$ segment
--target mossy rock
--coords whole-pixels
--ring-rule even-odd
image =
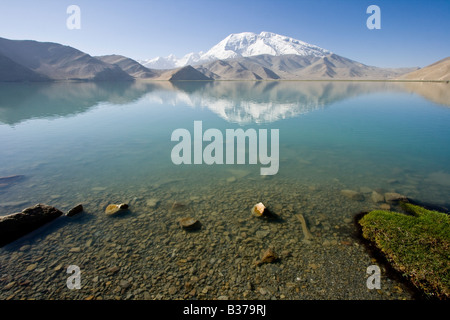
[[[408,214],[389,211],[375,210],[363,216],[359,221],[362,228],[362,236],[376,246],[385,256],[391,266],[409,279],[413,285],[429,297],[435,297],[441,299],[449,299],[450,292],[450,216],[444,213],[433,211],[408,203],[403,203],[402,206]]]

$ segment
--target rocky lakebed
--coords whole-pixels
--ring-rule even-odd
[[[53,189],[40,202],[56,207],[65,213],[80,203],[83,207],[71,216],[63,215],[0,249],[0,300],[38,299],[45,300],[200,299],[260,300],[273,299],[281,300],[338,299],[358,300],[389,299],[413,299],[413,295],[404,284],[389,276],[384,266],[372,257],[358,238],[354,217],[358,212],[379,209],[389,210],[392,201],[399,195],[394,188],[381,190],[362,186],[350,190],[337,180],[327,183],[301,183],[288,178],[271,183],[271,179],[236,173],[230,177],[187,186],[184,180],[175,178],[157,181],[151,185],[125,188],[97,186],[78,188],[55,194]],[[381,269],[381,289],[368,289],[366,282],[368,277],[367,268],[372,265],[379,265]],[[68,289],[67,282],[69,277],[68,268],[75,265],[80,269],[80,289]],[[28,206],[25,193],[23,199],[2,208],[2,214],[19,212]],[[252,213],[252,208],[260,201],[275,215],[274,219],[259,217]],[[128,205],[116,210],[111,207],[105,212],[110,204]],[[20,188],[20,183],[10,188]]]

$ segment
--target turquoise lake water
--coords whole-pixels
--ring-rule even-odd
[[[0,202],[27,201],[31,204],[44,201],[48,195],[70,194],[97,187],[116,189],[141,186],[171,178],[183,178],[200,184],[203,173],[205,179],[226,178],[231,174],[227,170],[237,168],[257,176],[261,165],[174,165],[170,159],[171,150],[177,144],[169,139],[176,128],[185,128],[193,134],[194,120],[202,120],[203,132],[209,128],[219,129],[225,134],[225,129],[279,129],[280,163],[278,174],[271,177],[272,182],[283,179],[320,184],[337,179],[350,190],[365,186],[372,188],[390,188],[421,200],[444,204],[449,203],[450,185],[450,108],[429,101],[419,96],[404,92],[395,84],[384,83],[272,82],[232,82],[198,83],[181,82],[174,85],[164,83],[144,84],[7,84],[0,85],[0,176],[25,175],[26,181],[0,192]],[[5,215],[10,209],[3,205],[0,212]]]

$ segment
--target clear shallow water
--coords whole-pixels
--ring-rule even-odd
[[[184,82],[174,84],[159,82],[130,84],[61,83],[57,84],[0,84],[0,176],[24,175],[25,179],[0,189],[0,215],[16,212],[36,203],[46,203],[65,211],[82,202],[86,213],[75,221],[57,224],[45,232],[27,238],[0,250],[0,285],[17,282],[16,286],[0,292],[3,298],[85,298],[91,296],[107,298],[214,298],[223,295],[241,299],[281,297],[292,299],[317,298],[379,298],[364,287],[364,268],[371,259],[352,239],[352,225],[348,222],[356,212],[379,207],[370,200],[370,190],[399,192],[417,200],[444,205],[450,203],[450,109],[440,95],[429,101],[439,83],[416,91],[399,83],[357,82]],[[225,129],[280,129],[280,166],[277,176],[262,177],[259,173],[261,165],[173,165],[169,154],[176,143],[169,140],[174,129],[185,128],[193,133],[194,120],[203,120],[203,129],[216,128],[225,133]],[[64,283],[66,274],[53,270],[60,265],[82,264],[90,280],[81,291],[54,289],[56,276]],[[267,277],[259,281],[251,262],[267,245],[292,253],[274,270],[264,266]],[[250,206],[260,201],[275,207],[285,222],[281,224],[265,224],[249,217]],[[182,215],[196,216],[204,225],[201,232],[190,235],[180,231],[175,221]],[[132,213],[118,218],[105,217],[103,211],[107,204],[129,202]],[[316,237],[313,244],[304,245],[296,213],[303,213]],[[344,264],[335,274],[335,289],[326,291],[330,271],[324,271],[327,264]],[[346,199],[340,192],[343,188],[365,192],[365,200],[361,202]],[[301,284],[295,282],[306,268],[319,277]],[[106,268],[121,264],[120,277],[103,273]],[[393,283],[380,298],[396,298]],[[170,210],[174,201],[186,204],[185,211]],[[131,278],[132,288],[120,289],[120,280]],[[178,261],[190,258],[194,266],[183,269]],[[236,279],[234,287],[222,281],[227,273]],[[275,273],[282,278],[279,286],[269,282]],[[36,271],[26,269],[44,254],[48,257],[37,261]],[[346,259],[360,272],[347,271]],[[69,250],[79,247],[84,254],[82,258]],[[163,261],[159,265],[149,264],[149,257]],[[220,271],[209,266],[212,258],[222,263],[214,264]],[[25,279],[31,279],[32,285],[18,286]],[[192,280],[205,273],[210,276]],[[24,243],[32,246],[21,251]],[[312,264],[323,268],[308,268]],[[214,287],[203,292],[205,286]]]

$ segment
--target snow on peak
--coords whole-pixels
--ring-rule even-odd
[[[262,32],[258,34],[250,32],[242,32],[244,33],[231,34],[217,44],[205,53],[190,53],[179,59],[172,55],[165,58],[160,57],[147,60],[142,62],[144,66],[157,69],[174,67],[181,67],[189,64],[194,65],[212,61],[254,56],[264,54],[276,56],[292,54],[297,55],[323,57],[332,52],[296,39],[269,32]]]

